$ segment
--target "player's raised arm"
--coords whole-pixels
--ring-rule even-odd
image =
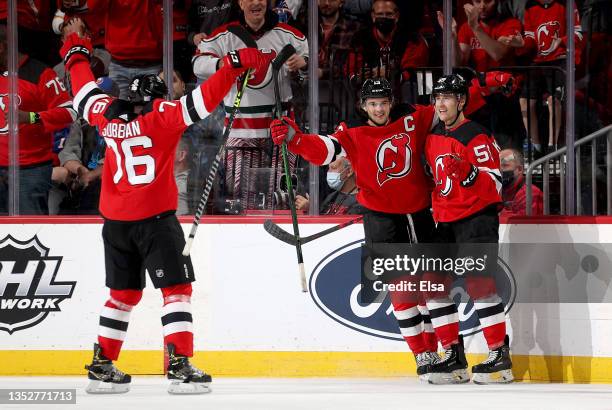
[[[300,155],[308,161],[316,165],[326,165],[335,160],[337,156],[347,156],[339,141],[338,136],[344,132],[344,125],[341,124],[334,135],[328,136],[309,134],[304,134],[293,120],[284,116],[282,120],[274,120],[271,124],[271,134],[275,145],[280,145],[285,141],[289,150],[294,153]]]

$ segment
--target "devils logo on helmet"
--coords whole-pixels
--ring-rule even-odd
[[[411,170],[412,151],[409,145],[410,141],[410,136],[405,133],[400,133],[382,141],[377,150],[376,159],[378,169],[377,180],[380,186],[381,186],[390,179],[401,178],[407,175]]]

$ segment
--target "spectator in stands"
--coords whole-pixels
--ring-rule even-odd
[[[329,65],[330,61],[330,56],[334,49],[349,50],[353,36],[359,29],[359,23],[353,20],[349,20],[343,15],[342,8],[345,0],[318,0],[319,20],[319,49],[318,53],[319,71],[319,78],[328,78],[330,69]],[[334,77],[340,75],[340,72],[334,72]]]
[[[163,37],[161,0],[133,0],[129,1],[115,0],[88,0],[89,11],[95,13],[103,13],[110,17],[106,19],[105,32],[105,47],[109,52],[112,58],[109,68],[109,77],[118,85],[120,92],[120,98],[127,99],[128,93],[128,87],[132,78],[141,74],[156,74],[160,72],[163,56]]]
[[[466,22],[462,24],[458,32],[454,20],[451,29],[457,66],[469,66],[480,72],[486,72],[501,66],[510,66],[515,64],[515,49],[502,40],[507,37],[520,34],[522,27],[521,22],[517,19],[506,15],[501,9],[501,0],[473,0],[463,5]],[[487,108],[481,112],[473,119],[483,124],[493,132],[501,146],[520,148],[525,135],[521,122],[520,106],[516,95],[509,98],[496,94],[487,98]],[[444,16],[438,10],[438,22],[443,28]]]
[[[564,85],[565,79],[561,70],[564,70],[566,55],[566,43],[568,32],[572,32],[575,37],[576,65],[580,64],[581,56],[582,37],[579,14],[574,5],[575,22],[573,28],[568,28],[566,24],[566,10],[564,2],[556,0],[531,0],[527,4],[524,16],[524,37],[519,34],[505,39],[509,45],[519,48],[518,53],[533,56],[533,63],[538,66],[550,68],[538,74],[529,75],[526,83],[522,91],[521,106],[525,128],[527,129],[537,151],[552,151],[556,149],[562,120],[561,105],[561,100],[564,94]],[[545,148],[546,141],[541,138],[537,118],[536,105],[543,95],[546,99],[549,113],[548,130],[548,148]]]
[[[358,88],[365,79],[376,77],[385,77],[392,83],[397,94],[396,99],[400,102],[399,85],[404,71],[428,65],[429,48],[421,34],[413,27],[400,28],[398,24],[400,20],[400,10],[395,0],[373,0],[371,14],[371,21],[372,25],[365,27],[355,34],[351,47],[353,51],[349,58],[348,69],[352,84]]]
[[[505,217],[526,215],[526,187],[524,177],[524,158],[521,152],[515,149],[505,149],[500,152],[500,168],[502,175],[502,198],[504,207],[499,216]],[[532,184],[532,206],[531,215],[543,215],[543,195],[541,190],[536,186]]]
[[[518,19],[502,15],[500,8],[499,0],[472,0],[471,4],[465,4],[464,9],[467,20],[460,28],[458,34],[453,24],[452,30],[456,53],[456,65],[465,66],[469,65],[478,71],[483,72],[501,66],[514,65],[514,49],[504,42],[498,41],[501,36],[513,36],[520,33],[522,29],[521,23]],[[437,13],[442,27],[443,18],[442,13]]]
[[[91,39],[92,44],[94,48],[104,47],[104,35],[106,15],[104,9],[99,9],[95,12],[91,12],[86,1],[81,2],[72,0],[57,0],[57,9],[52,21],[52,28],[55,33],[63,36],[65,25],[74,18],[78,18],[84,22],[85,30]]]
[[[281,51],[285,45],[292,44],[297,51],[286,63],[280,72],[280,96],[284,112],[291,110],[292,91],[290,85],[291,76],[304,75],[307,68],[308,44],[305,36],[298,30],[288,25],[278,22],[278,16],[268,8],[268,2],[264,0],[240,0],[239,5],[242,13],[239,20],[218,28],[211,36],[206,38],[199,43],[198,52],[193,61],[194,72],[198,78],[205,79],[216,72],[223,56],[229,51],[246,46],[238,36],[228,31],[228,25],[242,25],[250,33],[260,49],[270,49],[274,51],[270,57]],[[236,199],[242,199],[247,202],[240,189],[241,173],[249,168],[277,167],[278,155],[269,156],[270,148],[269,129],[276,101],[270,76],[271,67],[267,73],[258,73],[248,82],[248,87],[243,96],[240,109],[234,121],[227,144],[226,175],[228,194]],[[236,93],[236,88],[229,92],[224,101],[226,109],[226,119],[230,114]]]
[[[19,129],[19,213],[24,214],[48,214],[48,192],[51,186],[52,162],[52,132],[64,128],[75,120],[76,114],[72,108],[72,102],[63,84],[52,69],[23,53],[18,53],[18,67]],[[9,163],[8,140],[8,120],[6,115],[9,103],[8,96],[8,78],[3,75],[0,79],[0,213],[6,213],[8,209],[8,168]],[[0,24],[0,73],[7,70],[8,50],[6,26]]]
[[[177,215],[185,215],[191,213],[188,191],[189,181],[189,177],[192,161],[192,154],[193,150],[191,144],[190,138],[184,135],[179,142],[175,155],[174,166],[174,175],[178,191],[178,204],[176,212]]]
[[[329,164],[329,169],[327,173],[327,182],[333,192],[326,197],[320,205],[320,215],[326,215],[359,214],[363,213],[363,207],[357,202],[356,197],[358,190],[355,178],[355,174],[348,159],[344,157],[340,157]],[[299,195],[296,196],[296,209],[301,211],[308,212],[309,208],[309,197],[306,193],[306,197]]]
[[[173,78],[172,93],[171,97],[174,101],[174,99],[179,99],[185,94],[186,86],[184,81],[179,72],[175,70],[173,72]],[[159,78],[164,79],[164,73],[162,70],[158,75]]]
[[[89,125],[83,118],[79,117],[71,126],[64,141],[58,155],[60,165],[53,168],[52,180],[54,185],[49,194],[49,213],[53,215],[61,213],[98,214],[98,208],[101,185],[101,178],[104,160],[105,146],[104,138],[98,133],[97,128]],[[96,80],[97,85],[108,95],[115,96],[119,95],[119,90],[109,77],[101,77]]]
[[[238,16],[238,11],[237,3],[233,0],[192,0],[189,10],[189,28],[188,41],[197,47],[201,41],[219,27],[231,21],[234,21]]]

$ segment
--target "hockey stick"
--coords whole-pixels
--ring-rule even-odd
[[[300,239],[299,228],[295,203],[295,196],[293,190],[288,158],[287,142],[283,142],[281,146],[281,151],[285,176],[286,185],[288,190],[289,206],[291,213],[293,229],[296,240],[295,245],[297,257],[298,267],[302,292],[308,292],[304,266],[302,249]],[[279,82],[278,78],[281,67],[290,57],[296,53],[295,49],[290,43],[282,49],[272,63],[274,87],[275,98],[276,102],[276,116],[278,119],[282,118],[282,105]]]
[[[270,219],[269,219],[264,222],[264,229],[272,236],[290,245],[295,246],[297,243],[297,237],[284,230]],[[302,245],[327,235],[363,220],[363,216],[345,222],[309,236],[299,238],[299,240]]]
[[[225,153],[225,146],[233,124],[234,119],[239,109],[244,91],[246,87],[251,73],[250,69],[245,75],[242,85],[238,90],[234,101],[231,113],[222,138],[221,145],[215,157],[206,180],[206,184],[197,208],[189,235],[182,253],[184,256],[188,256],[202,215],[205,207],[217,173],[220,162]]]

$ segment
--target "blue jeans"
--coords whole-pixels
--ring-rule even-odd
[[[161,64],[145,67],[129,67],[123,66],[115,62],[111,61],[109,68],[109,76],[114,83],[118,86],[120,92],[119,97],[121,99],[127,100],[129,93],[129,86],[133,78],[138,75],[151,74],[157,74],[163,69]]]
[[[48,199],[49,191],[52,186],[51,182],[52,164],[45,164],[43,165],[20,169],[19,174],[19,213],[22,215],[48,215]],[[8,169],[0,169],[0,214],[8,214],[8,194],[9,190],[8,181]]]

